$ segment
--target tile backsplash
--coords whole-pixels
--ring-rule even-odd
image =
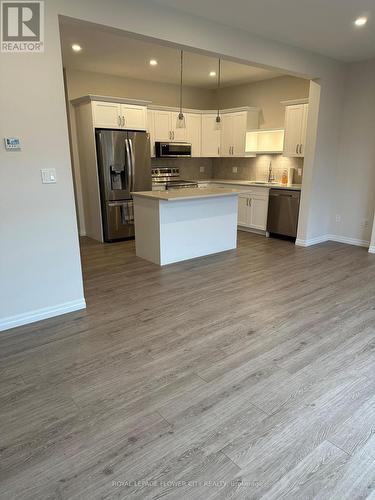
[[[281,181],[282,173],[285,168],[293,168],[293,182],[298,184],[302,182],[302,175],[298,176],[298,169],[303,170],[303,158],[290,158],[279,155],[260,155],[253,158],[178,158],[160,159],[153,158],[151,162],[153,168],[164,166],[170,167],[175,166],[180,168],[180,177],[186,179],[222,179],[253,180],[262,181],[267,180],[269,165],[271,161],[274,176],[276,181]],[[233,172],[233,167],[236,167],[236,172]]]
[[[257,157],[251,158],[213,158],[213,178],[229,179],[266,181],[268,178],[269,166],[271,161],[273,174],[276,181],[280,181],[285,168],[293,168],[293,183],[302,183],[302,175],[298,176],[298,169],[303,170],[303,158],[290,158],[279,155],[258,155]],[[233,172],[233,167],[237,167],[237,172]]]

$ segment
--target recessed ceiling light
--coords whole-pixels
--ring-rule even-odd
[[[150,65],[152,66],[156,66],[158,64],[157,60],[153,59],[152,58],[149,62]]]
[[[216,72],[215,71],[211,71],[209,74],[210,77],[215,77],[216,76]]]
[[[82,47],[81,46],[77,44],[73,44],[72,46],[72,50],[76,52],[80,52],[82,49]]]
[[[356,26],[360,27],[364,26],[367,22],[368,19],[365,17],[360,17],[356,19],[354,23]]]

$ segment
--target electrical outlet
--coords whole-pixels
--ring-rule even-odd
[[[302,176],[302,168],[298,168],[297,170],[298,174],[298,176]]]
[[[336,223],[341,223],[341,215],[339,215],[337,214],[335,219],[336,221]]]
[[[232,171],[233,173],[237,173],[238,172],[238,168],[236,167],[232,167]]]
[[[200,166],[200,173],[204,173],[205,169],[205,167],[204,166]]]

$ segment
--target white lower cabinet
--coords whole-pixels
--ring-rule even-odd
[[[240,194],[238,200],[238,223],[239,229],[243,228],[260,230],[261,231],[266,231],[267,224],[268,204],[269,193],[267,188],[259,188],[263,191],[255,190],[257,191],[249,191],[248,193]]]
[[[241,194],[238,198],[238,224],[239,226],[248,227],[250,222],[249,198],[249,194]]]
[[[250,222],[249,226],[254,229],[263,230],[261,231],[266,231],[267,226],[268,204],[268,192],[267,195],[251,195],[250,201],[251,205],[251,215]]]
[[[250,188],[245,192],[238,195],[238,230],[249,230],[266,231],[267,225],[268,206],[269,196],[269,188],[255,186]],[[245,185],[210,182],[207,187],[217,188],[231,188],[233,189],[244,188]],[[206,187],[203,183],[199,183],[199,187]]]

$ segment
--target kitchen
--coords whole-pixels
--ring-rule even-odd
[[[2,463],[1,498],[163,498],[307,498],[311,496],[337,499],[372,498],[374,483],[373,452],[375,277],[374,185],[375,7],[343,2],[248,1],[114,0],[95,2],[3,2],[1,13],[11,20],[1,33],[33,30],[39,20],[40,53],[0,53],[3,145],[1,153],[1,272],[2,294],[0,318]],[[273,188],[301,194],[296,241],[275,237],[268,224],[282,209],[270,201]],[[105,235],[104,210],[112,204],[119,229],[129,230],[124,240]],[[192,157],[159,157],[157,142],[183,152],[192,145]],[[100,164],[107,165],[110,191],[100,182]],[[193,242],[206,256],[186,255]],[[148,246],[157,256],[139,255]],[[120,161],[116,160],[115,137],[119,142]],[[167,182],[176,189],[156,189]],[[145,186],[137,185],[143,171]]]
[[[238,201],[238,229],[268,236],[278,235],[296,240],[307,121],[309,81],[267,69],[251,67],[233,62],[112,34],[97,32],[90,26],[77,28],[65,20],[61,30],[75,186],[80,235],[102,241],[118,241],[132,236],[135,211],[131,203],[122,204],[121,193],[116,194],[111,216],[105,217],[102,204],[105,194],[99,188],[96,154],[97,143],[92,130],[121,130],[146,131],[150,137],[150,161],[144,169],[152,171],[152,181],[137,187],[134,191],[190,189],[198,188],[200,198],[208,188],[237,191]],[[120,50],[122,54],[131,54],[128,65],[116,66]],[[106,223],[110,218],[115,229],[112,235]],[[104,48],[117,48],[103,58]],[[78,50],[71,49],[77,44]]]

